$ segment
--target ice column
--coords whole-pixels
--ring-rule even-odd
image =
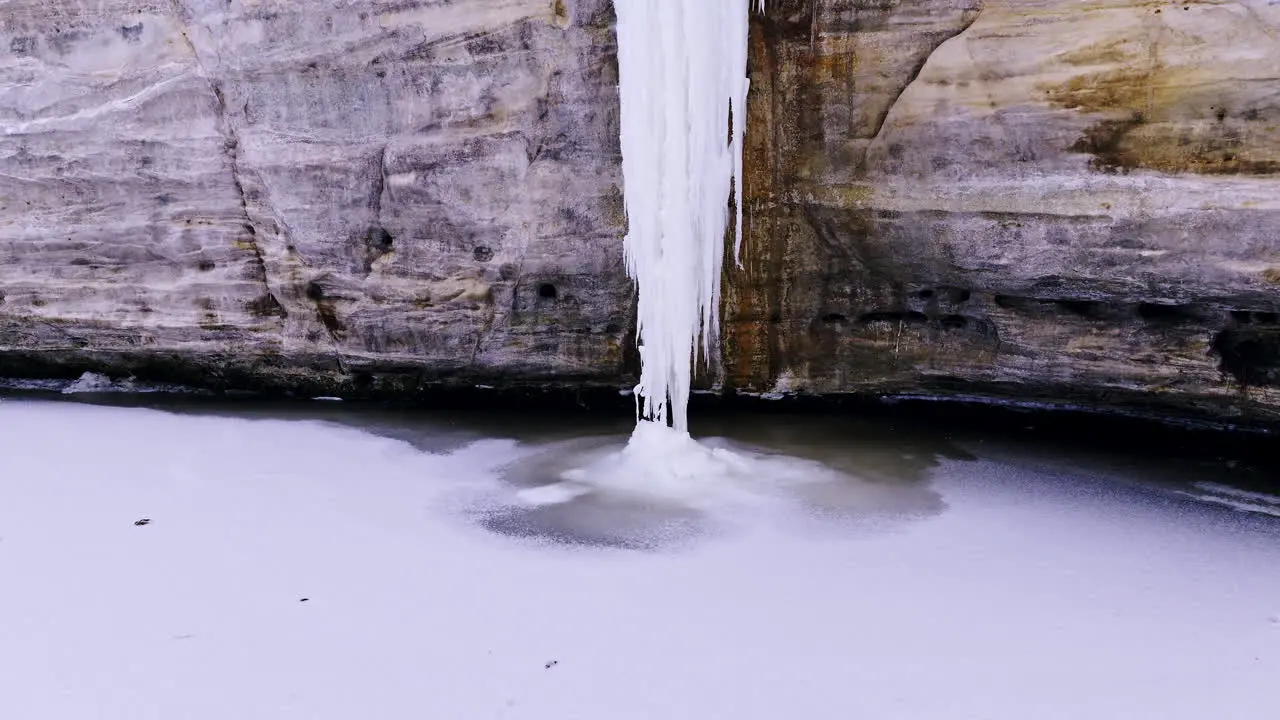
[[[621,100],[621,143],[625,201],[629,229],[624,245],[627,272],[638,285],[638,340],[642,369],[636,391],[639,417],[687,433],[687,405],[695,361],[709,358],[711,340],[718,333],[720,284],[732,187],[741,194],[748,80],[746,76],[748,13],[752,6],[762,9],[762,0],[615,0]],[[742,204],[739,198],[735,223],[735,259],[742,234]]]

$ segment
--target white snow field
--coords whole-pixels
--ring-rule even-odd
[[[481,438],[446,428],[400,440],[349,425],[10,399],[0,401],[0,717],[4,720],[231,720],[730,719],[1270,719],[1280,717],[1280,518],[1203,500],[1060,459],[920,459],[921,448],[857,442],[826,447],[816,461],[761,456],[739,446],[705,466],[722,478],[690,477],[687,491],[668,477],[654,492],[583,476],[603,473],[627,436],[535,442]],[[1274,498],[1255,492],[1248,505],[1275,505]],[[911,472],[887,472],[890,457]]]

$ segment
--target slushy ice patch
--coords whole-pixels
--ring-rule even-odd
[[[500,471],[503,487],[476,507],[486,528],[508,535],[542,538],[556,542],[631,548],[651,548],[688,542],[695,537],[728,530],[743,522],[837,521],[847,528],[850,523],[876,527],[940,513],[945,507],[940,497],[923,482],[872,482],[811,459],[783,455],[722,438],[696,440],[674,429],[641,422],[630,437],[606,436],[548,443],[535,448]]]

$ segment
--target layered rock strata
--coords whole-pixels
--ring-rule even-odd
[[[931,0],[913,3],[854,0],[777,0],[754,28],[746,267],[731,276],[725,365],[729,384],[759,392],[783,391],[970,394],[1057,403],[1072,402],[1244,419],[1280,417],[1280,51],[1280,5],[1264,1],[1196,2]]]
[[[9,0],[0,26],[0,371],[24,373],[85,368],[204,382],[284,386],[303,383],[397,390],[448,378],[617,382],[633,291],[623,271],[615,48],[608,2],[539,0],[258,2],[242,0],[105,0],[90,7],[75,0]]]
[[[634,300],[622,266],[623,217],[612,6],[607,0],[324,0],[303,4],[253,0],[9,0],[0,19],[0,375],[104,372],[212,385],[401,393],[439,382],[630,386]],[[1269,0],[1174,2],[1033,0],[770,0],[766,14],[753,20],[743,266],[726,272],[721,362],[702,378],[704,386],[762,394],[797,392],[972,396],[1245,421],[1280,421],[1280,7]]]

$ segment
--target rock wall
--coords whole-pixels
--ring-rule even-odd
[[[1044,0],[777,0],[753,28],[750,176],[745,192],[750,221],[744,267],[731,275],[725,356],[728,385],[752,391],[871,392],[981,395],[1249,419],[1280,418],[1280,4],[1266,0],[1163,2]]]
[[[311,383],[395,389],[452,377],[618,382],[633,291],[621,263],[622,218],[613,12],[606,0],[314,0],[304,3],[262,0],[8,0],[0,20],[0,376],[85,368],[250,385]]]
[[[0,375],[101,371],[223,385],[405,391],[436,381],[628,385],[633,293],[622,266],[623,217],[612,8],[608,0],[7,0],[0,18]],[[738,391],[972,395],[1239,419],[1280,420],[1280,6],[1271,0],[1188,2],[1039,0],[772,0],[752,24],[744,266],[727,272],[721,363],[702,381]]]

